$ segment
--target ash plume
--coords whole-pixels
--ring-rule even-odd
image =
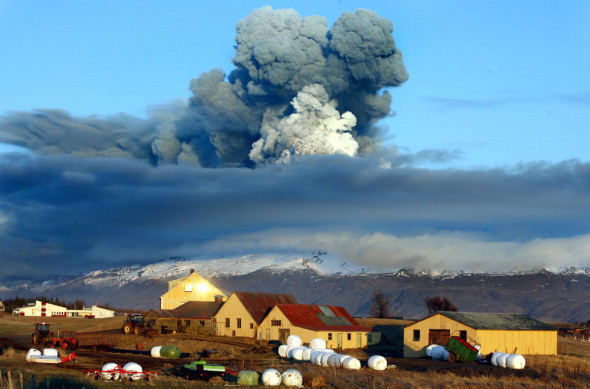
[[[123,124],[95,138],[94,143],[86,144],[82,135],[88,131],[69,125],[69,131],[59,131],[49,140],[37,136],[38,129],[21,132],[12,127],[5,129],[8,118],[1,119],[0,141],[15,143],[45,153],[50,146],[52,153],[70,154],[75,151],[81,156],[119,156],[148,159],[155,164],[191,164],[208,167],[225,166],[249,166],[287,162],[295,155],[324,154],[344,154],[352,156],[372,152],[379,141],[375,123],[390,113],[391,95],[382,88],[399,86],[408,79],[401,52],[395,45],[392,22],[367,9],[343,13],[331,28],[323,16],[302,17],[293,9],[275,10],[266,5],[239,21],[236,26],[234,69],[226,76],[220,68],[211,70],[190,81],[192,95],[183,107],[164,107],[137,131],[128,136],[122,135],[128,128]],[[73,136],[81,146],[76,150],[71,146]],[[144,133],[143,129],[149,128],[152,133]]]

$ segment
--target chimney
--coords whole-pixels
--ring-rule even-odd
[[[221,295],[216,295],[214,296],[215,300],[216,303],[220,303],[223,302],[223,296]]]
[[[189,275],[194,273],[194,269],[190,269],[190,271]]]

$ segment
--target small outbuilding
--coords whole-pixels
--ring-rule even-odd
[[[304,343],[310,343],[313,338],[320,338],[326,340],[327,347],[341,349],[360,348],[380,342],[380,333],[359,325],[343,307],[319,305],[291,304],[278,304],[270,311],[259,326],[258,335],[258,340],[278,340],[285,345],[289,335],[298,335]]]
[[[172,310],[152,309],[145,316],[145,321],[149,323],[151,328],[157,329],[159,333],[180,332],[209,335],[215,334],[215,315],[224,303],[220,301],[215,302],[201,301],[190,301]]]
[[[557,329],[540,321],[531,318],[523,314],[494,313],[452,312],[442,311],[409,325],[404,328],[404,357],[421,357],[426,355],[427,345],[434,344],[446,345],[451,336],[458,336],[481,345],[481,354],[485,355],[497,351],[509,353],[557,355]]]
[[[252,292],[234,292],[219,310],[215,317],[217,322],[217,335],[226,336],[234,336],[256,338],[258,331],[258,327],[268,312],[278,304],[297,304],[295,298],[290,294],[262,293]]]
[[[0,313],[4,313],[5,311],[5,307],[2,301],[0,301]]]

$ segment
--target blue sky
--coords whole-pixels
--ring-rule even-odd
[[[44,2],[0,0],[0,133],[0,150],[14,150],[10,143],[29,148],[29,153],[0,153],[0,268],[12,263],[8,276],[39,275],[67,267],[72,273],[128,263],[148,263],[168,256],[221,255],[230,249],[237,253],[279,250],[329,250],[344,260],[390,270],[403,267],[479,271],[507,271],[519,268],[590,266],[590,167],[588,146],[590,113],[590,2],[524,1],[469,2],[463,1],[340,1],[336,2],[236,1],[72,1]],[[189,89],[190,81],[206,73],[202,81],[216,77],[211,68],[232,72],[237,22],[267,4],[275,9],[294,8],[301,16],[322,15],[331,27],[343,13],[366,7],[393,22],[396,47],[401,49],[410,80],[390,90],[392,115],[377,122],[386,147],[364,157],[311,156],[292,164],[243,168],[228,156],[218,168],[185,165],[197,158],[185,149],[199,145],[182,137],[195,128],[205,134],[200,123],[216,116],[205,114],[208,102],[236,96],[219,94],[211,100]],[[164,146],[177,147],[175,160],[155,158],[169,152]],[[52,265],[42,270],[34,265],[41,259]],[[237,107],[232,117],[238,122],[244,117]],[[248,148],[252,145],[251,131],[243,137]]]

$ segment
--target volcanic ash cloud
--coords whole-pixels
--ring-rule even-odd
[[[392,22],[366,9],[343,13],[330,28],[325,18],[320,16],[301,17],[295,10],[275,10],[267,6],[251,13],[236,24],[234,70],[228,75],[218,68],[205,72],[190,82],[191,97],[187,102],[154,108],[150,121],[133,120],[125,116],[89,119],[70,117],[58,111],[44,111],[10,114],[0,119],[0,141],[19,145],[46,154],[75,154],[79,157],[107,157],[115,155],[149,160],[153,164],[190,164],[209,167],[224,166],[249,166],[287,162],[295,155],[324,154],[344,154],[352,156],[371,152],[379,141],[375,123],[390,114],[391,94],[382,88],[399,86],[408,79],[401,53],[394,43]],[[54,130],[58,121],[62,130]]]

